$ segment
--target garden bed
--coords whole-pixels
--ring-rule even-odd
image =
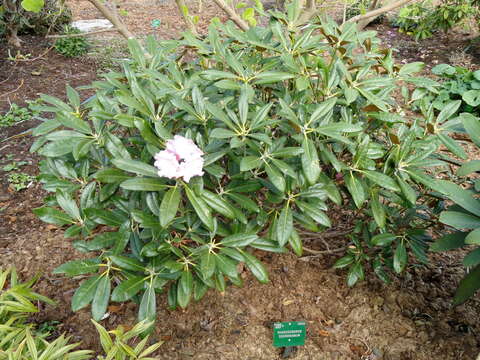
[[[414,360],[447,359],[474,359],[479,352],[480,302],[477,296],[458,308],[451,307],[451,298],[465,271],[460,262],[464,254],[459,252],[430,255],[431,266],[412,266],[389,286],[371,278],[351,289],[345,285],[345,273],[330,269],[338,255],[334,251],[336,247],[343,246],[347,241],[341,236],[311,241],[305,246],[325,252],[321,255],[298,258],[291,254],[255,253],[266,265],[270,275],[270,284],[260,285],[247,271],[243,271],[244,285],[241,289],[230,285],[224,295],[211,290],[199,303],[192,304],[185,310],[168,311],[165,296],[159,296],[156,335],[164,343],[157,357],[163,359],[279,359],[281,353],[272,346],[272,325],[274,321],[303,320],[307,322],[307,343],[291,356],[296,359],[410,359]],[[51,273],[53,269],[66,261],[80,258],[85,255],[75,251],[60,228],[42,223],[30,210],[41,205],[44,194],[39,183],[33,182],[27,189],[17,192],[9,189],[8,172],[2,171],[0,175],[0,266],[15,265],[24,278],[42,274],[35,290],[57,301],[58,307],[46,306],[35,321],[56,320],[61,322],[59,331],[65,331],[85,347],[99,348],[98,338],[90,321],[89,309],[73,313],[70,309],[70,300],[81,278],[68,279]],[[49,46],[45,41],[25,36],[22,54],[30,53],[31,57],[16,62],[5,60],[7,53],[3,50],[0,65],[0,95],[10,93],[0,99],[0,110],[7,110],[9,101],[24,105],[27,99],[34,100],[39,92],[64,97],[66,83],[74,87],[88,84],[97,77],[97,63],[88,57],[68,61],[52,50],[41,56]],[[464,35],[457,33],[447,44],[444,37],[419,43],[380,24],[378,29],[386,44],[398,49],[397,61],[426,61],[430,67],[443,62],[453,63],[452,56],[466,45]],[[151,21],[160,18],[163,24],[170,24],[156,35],[166,38],[174,36],[182,29],[183,23],[172,2],[137,1],[135,6],[125,5],[128,14],[126,22],[136,34],[148,34]],[[33,139],[24,132],[34,125],[33,120],[0,130],[0,168],[12,162],[28,161],[20,170],[28,175],[36,175],[38,158],[28,152]],[[111,329],[119,324],[132,326],[136,319],[136,304],[109,306],[109,315],[101,324]],[[82,0],[72,7],[77,18],[92,18],[100,16]],[[351,219],[347,216],[336,216],[333,229],[347,228]],[[470,67],[480,60],[477,49],[468,58]],[[219,12],[210,2],[203,7],[210,16]],[[86,98],[91,94],[84,90],[81,97]]]

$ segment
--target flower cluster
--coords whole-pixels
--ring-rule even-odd
[[[184,182],[189,182],[190,179],[195,176],[201,176],[205,173],[202,170],[204,162],[202,157],[203,153],[200,148],[197,147],[193,141],[184,137],[176,134],[173,139],[167,141],[166,146],[166,150],[161,151],[155,155],[155,161],[154,165],[158,170],[158,175],[161,177],[166,177],[172,179],[183,178]]]

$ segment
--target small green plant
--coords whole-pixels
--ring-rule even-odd
[[[480,117],[480,70],[472,71],[462,67],[456,67],[446,64],[439,64],[432,69],[432,73],[436,75],[440,78],[440,87],[429,89],[422,88],[416,89],[412,97],[414,100],[414,104],[420,107],[428,107],[431,103],[437,111],[441,111],[449,104],[461,99],[461,105],[456,114],[464,112],[471,113]]]
[[[14,162],[16,161],[12,162],[3,166],[2,169],[3,171],[8,172],[15,170],[18,170],[20,167],[25,165],[29,163],[25,161]]]
[[[153,324],[152,322],[147,322],[143,321],[138,323],[131,329],[127,331],[121,326],[114,330],[107,332],[105,328],[93,320],[92,321],[99,334],[101,343],[105,356],[98,356],[97,360],[107,360],[111,359],[120,360],[154,360],[157,358],[147,357],[157,350],[163,343],[159,342],[147,347],[149,336],[146,337],[138,343],[134,342],[134,346],[132,346],[132,339],[134,339],[141,335],[149,332]]]
[[[468,184],[467,189],[453,183],[445,181],[437,181],[437,189],[447,196],[447,198],[455,203],[442,213],[441,212],[440,221],[455,231],[443,236],[433,243],[430,249],[433,251],[445,251],[469,246],[470,250],[463,260],[463,265],[468,269],[468,273],[461,281],[454,297],[454,303],[459,304],[465,301],[475,293],[480,287],[480,202],[479,198],[480,192],[480,179],[473,177],[469,179],[467,177],[472,174],[480,172],[480,160],[472,160],[463,164],[457,171],[457,176],[467,179],[461,183]],[[480,148],[480,118],[465,113],[460,116],[460,120],[463,126],[475,144]]]
[[[394,25],[399,27],[399,31],[415,37],[416,40],[422,40],[430,37],[433,35],[434,25],[430,23],[433,19],[431,15],[432,9],[431,0],[416,2],[405,7],[400,10],[397,17],[394,21]]]
[[[32,120],[36,116],[38,115],[38,111],[34,110],[35,102],[28,102],[28,105],[25,107],[21,107],[14,103],[10,104],[9,110],[4,114],[0,116],[0,127],[7,127],[12,126],[21,122]]]
[[[55,47],[56,51],[66,57],[77,57],[83,55],[87,53],[89,48],[89,44],[86,38],[82,36],[76,36],[74,37],[59,38],[55,43]],[[68,25],[64,27],[63,35],[73,35],[82,33],[77,28]]]
[[[46,321],[39,324],[37,328],[40,333],[50,335],[56,332],[58,328],[58,326],[62,323],[59,321],[51,320],[53,321]]]
[[[26,173],[22,173],[14,172],[15,173],[10,173],[7,178],[7,180],[12,188],[16,191],[20,191],[29,187],[31,183],[35,180],[35,177],[27,174]]]
[[[61,0],[2,0],[0,8],[0,37],[5,36],[10,44],[19,47],[21,42],[17,34],[31,33],[40,35],[44,35],[50,30],[59,31],[64,24],[68,24],[71,20],[71,13],[67,7],[65,1]]]

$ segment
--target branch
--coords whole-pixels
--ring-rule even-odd
[[[104,29],[90,32],[84,33],[73,34],[59,35],[47,35],[46,38],[51,38],[55,39],[60,38],[67,38],[80,37],[87,36],[100,33],[115,31],[119,31],[115,28],[110,28],[112,29]]]
[[[363,29],[370,23],[375,20],[376,17],[372,18],[365,19],[358,22],[358,26],[357,24],[358,29]],[[377,0],[372,0],[368,10],[368,12],[374,11],[379,3],[379,1],[380,1],[380,7],[381,5],[381,0]]]
[[[236,13],[234,9],[227,4],[224,0],[214,0],[214,1],[240,28],[245,31],[248,31],[249,27],[249,25]]]
[[[358,15],[349,19],[347,22],[356,22],[378,16],[384,13],[391,11],[408,3],[414,0],[400,0],[387,5],[382,7],[378,9],[371,11],[370,11],[363,15]]]
[[[302,24],[306,23],[317,13],[316,0],[306,0],[306,5],[304,9],[303,8],[301,14],[298,19],[298,24]]]
[[[188,9],[186,5],[184,0],[175,0],[176,3],[178,8],[184,19],[189,29],[194,35],[198,35],[195,24],[192,20],[191,16],[189,16]]]
[[[117,31],[127,39],[136,38],[127,28],[114,11],[111,10],[106,6],[99,0],[87,0],[90,2],[101,12],[103,16],[113,24]]]

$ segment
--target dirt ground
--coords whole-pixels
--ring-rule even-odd
[[[167,309],[165,296],[159,295],[158,318],[155,337],[165,342],[155,358],[178,360],[195,359],[204,360],[272,360],[282,358],[281,350],[272,347],[272,323],[278,321],[307,321],[307,344],[290,355],[291,359],[328,360],[358,359],[369,360],[474,360],[480,351],[480,300],[478,296],[459,307],[451,307],[451,298],[464,272],[461,262],[463,254],[452,252],[447,254],[432,254],[430,266],[411,266],[406,273],[387,286],[373,278],[351,289],[345,285],[345,273],[331,269],[337,254],[298,258],[290,254],[285,255],[258,253],[269,270],[271,281],[268,285],[259,284],[249,273],[244,273],[245,283],[242,288],[230,286],[224,295],[211,291],[198,303],[193,304],[184,311]],[[54,299],[59,304],[55,307],[46,306],[34,321],[58,320],[62,322],[58,331],[64,331],[85,348],[100,349],[88,309],[73,313],[70,309],[71,297],[82,278],[69,279],[52,273],[53,269],[66,261],[82,257],[63,236],[62,230],[41,222],[32,214],[31,209],[42,205],[42,198],[45,194],[36,181],[26,190],[16,192],[9,190],[6,179],[7,173],[0,170],[0,267],[15,265],[24,278],[42,273],[35,290]],[[41,92],[64,97],[66,83],[75,87],[88,84],[97,77],[98,63],[89,57],[68,60],[50,50],[44,54],[49,42],[33,37],[24,37],[23,55],[29,53],[31,61],[9,61],[5,44],[0,42],[0,111],[6,110],[10,101],[21,105]],[[398,61],[426,61],[430,67],[443,62],[478,68],[480,61],[479,49],[474,47],[470,53],[461,52],[468,44],[469,35],[458,32],[447,38],[443,36],[418,43],[382,23],[377,26],[385,45],[395,49]],[[120,2],[121,8],[127,10],[126,23],[137,35],[155,31],[157,36],[164,38],[176,36],[184,26],[173,2],[138,0],[134,2]],[[33,138],[23,133],[35,124],[33,120],[8,128],[0,128],[0,167],[12,161],[29,161],[20,171],[36,176],[38,159],[28,151]],[[119,324],[133,325],[136,315],[136,304],[112,305],[109,309],[110,316],[102,323],[111,329]],[[70,1],[76,18],[91,19],[99,16],[86,0]],[[205,18],[221,15],[219,10],[210,2],[204,2]],[[341,247],[345,240],[340,237],[327,240],[330,248]],[[307,247],[325,250],[323,241],[313,241]],[[155,30],[149,25],[153,19],[161,19],[162,28]],[[83,98],[89,96],[89,92],[82,92]]]

